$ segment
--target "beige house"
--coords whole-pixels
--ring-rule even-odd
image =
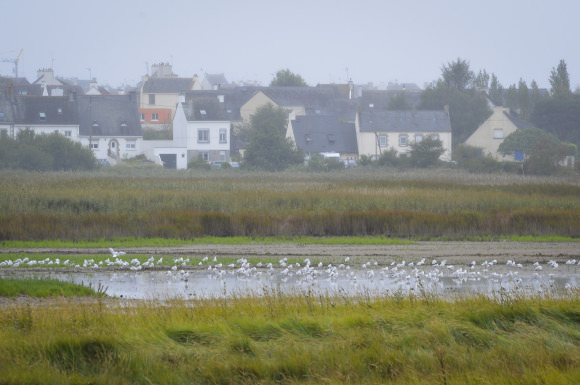
[[[139,110],[141,122],[144,128],[150,128],[163,130],[171,128],[172,122],[180,96],[185,92],[201,88],[197,74],[192,78],[180,78],[172,72],[171,65],[166,63],[152,65],[152,76],[146,75],[141,83],[139,97]]]
[[[493,108],[493,114],[478,127],[476,131],[466,140],[465,144],[482,149],[483,155],[489,155],[500,161],[511,161],[515,160],[513,155],[504,156],[498,152],[498,148],[505,138],[520,128],[529,128],[533,126],[519,119],[519,115],[506,107],[497,106]]]
[[[378,159],[384,151],[395,150],[398,156],[407,156],[411,149],[411,145],[429,137],[440,140],[445,150],[440,159],[444,161],[451,161],[452,133],[448,110],[434,111],[408,110],[394,111],[380,110],[376,112],[372,106],[358,112],[355,122],[359,156],[364,155],[369,156],[374,159]]]

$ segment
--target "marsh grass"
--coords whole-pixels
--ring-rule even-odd
[[[580,185],[577,179],[527,178],[499,176],[475,177],[458,173],[439,174],[435,173],[352,172],[316,174],[302,173],[261,174],[257,173],[162,173],[158,170],[142,170],[130,175],[121,172],[32,174],[0,172],[0,241],[58,240],[80,242],[136,238],[176,239],[189,242],[202,237],[307,237],[382,236],[390,238],[427,240],[432,238],[459,239],[496,236],[545,236],[580,237]]]
[[[0,297],[11,297],[20,296],[41,297],[39,298],[62,296],[68,297],[77,296],[86,296],[101,297],[105,295],[105,288],[101,287],[95,288],[87,287],[54,279],[22,279],[0,278]]]
[[[580,375],[580,296],[576,290],[556,295],[540,295],[533,297],[505,294],[494,297],[460,297],[449,300],[428,296],[386,296],[382,298],[322,296],[313,299],[308,293],[285,294],[275,291],[257,296],[240,296],[228,299],[183,300],[132,302],[110,301],[103,304],[63,303],[31,308],[24,305],[4,308],[0,314],[0,379],[5,383],[95,383],[234,384],[325,383],[470,384],[474,383],[517,384],[531,383],[576,384]],[[29,319],[27,329],[20,327],[24,313]]]

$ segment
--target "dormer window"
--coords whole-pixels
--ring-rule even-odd
[[[336,138],[335,139],[335,134],[328,134],[327,137],[329,142],[333,142],[331,143],[335,142]]]
[[[305,141],[308,143],[312,142],[311,134],[305,134]]]
[[[40,120],[42,121],[46,121],[46,113],[44,112],[40,112],[39,115]]]
[[[126,130],[128,126],[126,122],[124,121],[122,121],[120,127],[122,132],[126,132],[124,131]]]
[[[207,114],[206,110],[202,109],[200,111],[201,116],[202,115],[206,115]]]
[[[63,111],[62,108],[58,108],[57,111],[58,115],[62,115]]]
[[[97,121],[93,121],[92,126],[92,128],[99,128],[100,126],[100,125]]]

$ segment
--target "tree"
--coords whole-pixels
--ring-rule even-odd
[[[449,62],[446,67],[445,65],[441,68],[442,74],[442,80],[446,85],[459,91],[463,91],[468,88],[471,88],[472,82],[474,78],[474,75],[470,68],[469,62],[468,62],[459,58],[454,62]]]
[[[400,92],[391,97],[387,105],[387,110],[395,111],[398,110],[411,110],[412,106],[407,99],[404,92]]]
[[[530,92],[525,81],[521,77],[518,86],[517,94],[518,98],[518,104],[520,111],[520,115],[523,120],[528,120],[529,116],[531,112],[531,107]]]
[[[569,150],[567,146],[560,142],[558,138],[540,129],[534,128],[520,129],[507,136],[497,149],[503,156],[518,152],[523,155],[524,162],[523,166],[524,172],[535,174],[547,175],[555,172],[558,167],[558,162],[562,160],[567,154]]]
[[[556,98],[564,98],[568,97],[572,95],[570,86],[570,82],[566,63],[564,60],[560,60],[559,65],[555,68],[552,69],[551,74],[549,81],[551,86],[551,95]]]
[[[519,108],[518,101],[518,95],[517,88],[515,84],[513,84],[508,87],[506,94],[506,106],[511,109],[516,110]]]
[[[487,89],[489,85],[490,76],[489,75],[485,70],[480,70],[477,76],[475,77],[474,84],[477,89]]]
[[[285,137],[285,133],[287,125],[287,111],[279,107],[275,107],[271,104],[267,104],[257,109],[255,114],[251,116],[248,137],[249,142],[245,153],[243,166],[252,169],[258,169],[270,171],[280,171],[285,169],[292,165],[302,164],[304,157],[304,153],[296,148],[293,142],[289,139]]]
[[[528,157],[534,148],[540,141],[549,142],[556,144],[561,143],[556,137],[538,128],[528,128],[526,129],[520,129],[507,136],[501,144],[499,145],[498,150],[504,156],[517,152],[522,153],[524,158]]]
[[[56,133],[36,135],[33,130],[27,129],[19,132],[16,139],[4,137],[0,138],[0,149],[6,149],[9,151],[0,151],[0,168],[22,169],[27,170],[34,171],[91,170],[96,168],[96,160],[91,150],[87,148],[83,148],[81,144],[70,140],[60,134]]]
[[[489,92],[489,97],[494,104],[494,105],[498,106],[502,106],[503,104],[503,91],[504,89],[495,74],[491,74],[491,80]]]
[[[555,98],[545,98],[537,102],[531,115],[531,121],[535,126],[544,130],[556,136],[561,140],[580,145],[580,127],[578,123],[580,120],[580,97],[574,95],[571,97],[563,98],[559,97]]]
[[[422,93],[420,103],[417,109],[426,110],[442,110],[446,105],[449,106],[450,121],[452,130],[453,147],[464,142],[492,113],[489,107],[487,100],[483,94],[473,89],[467,89],[461,92],[454,88],[448,87],[443,81],[438,81],[436,84],[429,87]]]
[[[287,87],[291,86],[300,87],[307,87],[308,85],[301,76],[292,72],[288,69],[278,70],[274,79],[270,82],[270,87]]]
[[[434,139],[428,136],[422,140],[411,145],[410,158],[411,163],[416,167],[425,168],[433,166],[439,163],[439,157],[445,152],[442,143],[439,139]]]

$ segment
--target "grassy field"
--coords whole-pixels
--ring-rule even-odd
[[[580,377],[580,294],[577,290],[563,294],[546,294],[534,298],[498,293],[495,298],[476,297],[442,300],[426,293],[414,296],[389,296],[384,298],[311,296],[307,293],[287,295],[274,291],[261,296],[192,301],[152,302],[124,302],[105,299],[89,303],[73,302],[63,299],[45,306],[9,305],[0,310],[0,380],[1,384],[47,384],[64,383],[87,384],[366,384],[577,384]]]
[[[498,237],[580,237],[580,184],[577,178],[535,178],[516,176],[473,176],[453,170],[430,172],[414,171],[403,173],[376,170],[372,173],[356,170],[338,173],[285,173],[273,174],[232,172],[195,173],[158,170],[134,170],[132,174],[115,171],[94,173],[51,173],[45,174],[0,172],[0,241],[36,241],[53,240],[83,242],[99,240],[159,238],[164,239],[194,240],[201,237],[348,237],[381,236],[389,238],[430,240],[435,239],[456,240]]]
[[[76,286],[47,280],[20,281],[1,279],[0,284],[0,384],[494,384],[578,384],[580,380],[580,293],[577,288],[528,296],[499,292],[491,297],[470,296],[444,299],[423,291],[415,295],[391,294],[386,297],[323,295],[301,292],[290,295],[274,290],[258,295],[208,299],[160,301],[131,301],[107,298],[101,289],[81,291]],[[298,173],[265,174],[232,172],[197,173],[150,170],[109,170],[93,173],[28,173],[0,172],[0,247],[108,247],[114,239],[115,247],[148,246],[175,246],[194,243],[223,243],[282,242],[345,244],[404,243],[422,239],[570,241],[580,239],[580,183],[577,179],[552,179],[494,175],[474,177],[451,170],[441,173],[350,170],[346,172],[320,174]],[[101,263],[111,256],[104,255],[70,256],[71,264]],[[50,260],[57,269],[68,256],[39,254],[34,258]],[[21,296],[48,297],[33,305]],[[1,262],[24,256],[0,255]],[[144,262],[148,256],[130,256]]]

